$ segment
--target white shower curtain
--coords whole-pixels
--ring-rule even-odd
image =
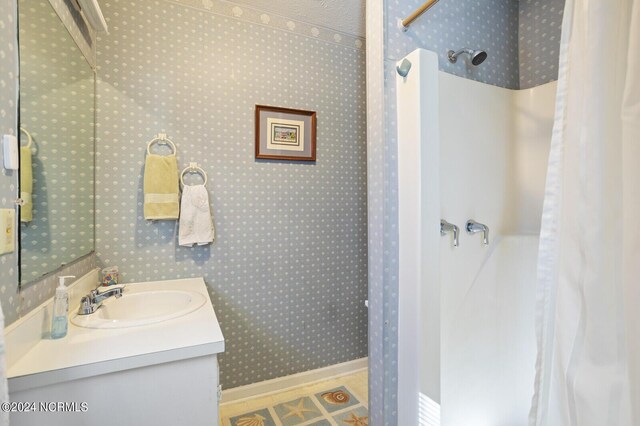
[[[566,0],[560,51],[560,67],[555,118],[544,205],[538,266],[537,334],[539,347],[535,393],[530,418],[530,426],[640,426],[640,0]]]

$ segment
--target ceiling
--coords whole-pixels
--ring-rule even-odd
[[[345,33],[361,37],[365,37],[365,0],[232,0],[233,3],[241,4],[300,21],[333,29]]]

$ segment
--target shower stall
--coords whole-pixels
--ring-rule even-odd
[[[396,78],[398,113],[399,248],[400,254],[399,365],[398,424],[412,425],[418,417],[421,425],[515,426],[526,425],[534,389],[536,353],[536,263],[548,157],[553,123],[556,82],[526,90],[509,90],[439,72],[437,54],[419,48],[401,60]]]

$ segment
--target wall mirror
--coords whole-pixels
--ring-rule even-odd
[[[20,281],[21,285],[37,280],[94,251],[94,170],[95,72],[48,0],[19,0],[20,98],[20,142],[21,146],[20,195],[24,203],[20,212]]]

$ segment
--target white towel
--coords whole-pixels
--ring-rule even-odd
[[[181,204],[179,228],[179,245],[183,246],[204,245],[212,243],[215,238],[215,232],[209,202],[209,198],[207,190],[204,185],[184,186],[181,200]]]

